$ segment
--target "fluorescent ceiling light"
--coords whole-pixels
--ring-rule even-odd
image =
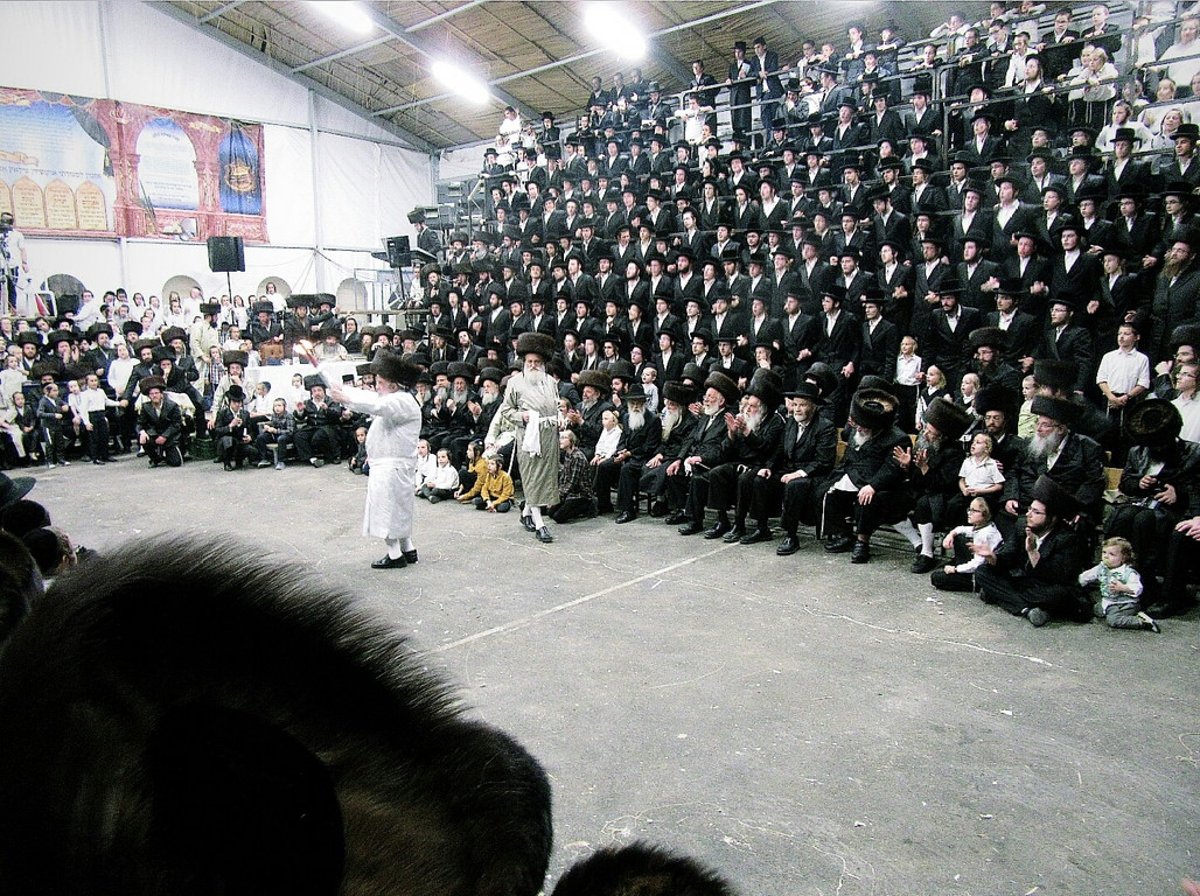
[[[430,66],[433,77],[446,88],[461,98],[476,105],[482,105],[488,102],[491,97],[490,92],[486,84],[480,79],[458,66],[443,60],[434,60]]]
[[[585,7],[584,16],[585,27],[600,44],[621,58],[630,61],[639,61],[645,58],[648,50],[647,40],[641,29],[628,17],[619,3],[613,2],[591,2]]]
[[[318,12],[341,25],[352,32],[365,35],[371,33],[375,27],[373,20],[359,3],[348,0],[310,0],[309,5]]]

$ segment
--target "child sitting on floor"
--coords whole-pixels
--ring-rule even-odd
[[[1098,582],[1101,600],[1095,605],[1096,618],[1104,618],[1109,627],[1136,629],[1158,632],[1162,631],[1157,622],[1141,610],[1140,598],[1144,587],[1138,572],[1131,565],[1133,553],[1131,543],[1123,538],[1115,537],[1105,540],[1102,547],[1101,563],[1081,573],[1078,580],[1080,585],[1085,586]]]

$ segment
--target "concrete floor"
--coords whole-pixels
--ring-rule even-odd
[[[1199,613],[1166,621],[1161,636],[1058,623],[1039,630],[965,595],[940,595],[907,570],[909,557],[882,551],[866,568],[823,554],[810,538],[793,558],[776,558],[773,545],[729,546],[690,537],[647,517],[621,527],[605,519],[555,528],[556,544],[542,547],[509,516],[417,502],[418,565],[403,571],[371,571],[382,544],[359,536],[365,481],[337,468],[225,473],[207,461],[157,471],[129,458],[107,468],[78,465],[41,475],[33,495],[78,542],[103,551],[142,534],[185,530],[238,535],[356,590],[449,676],[478,714],[515,735],[545,764],[554,785],[556,840],[549,881],[595,847],[643,838],[684,850],[721,869],[744,894],[1085,894],[1178,894],[1181,876],[1200,874]]]

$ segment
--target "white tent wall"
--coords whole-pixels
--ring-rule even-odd
[[[294,291],[333,290],[356,269],[384,267],[369,253],[382,250],[386,237],[413,232],[405,212],[433,200],[431,165],[427,155],[398,147],[395,136],[239,53],[136,0],[101,2],[18,2],[5,2],[6,50],[0,57],[0,85],[101,97],[264,123],[265,202],[270,246],[246,245],[247,273],[232,275],[234,293],[247,293],[269,275],[282,277]],[[215,296],[225,292],[225,275],[209,272],[205,246],[152,240],[88,240],[27,238],[36,282],[56,273],[73,274],[94,291],[121,286],[153,295],[175,274],[191,275]]]

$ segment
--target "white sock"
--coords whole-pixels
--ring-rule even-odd
[[[894,525],[895,530],[909,540],[913,547],[920,547],[923,542],[917,530],[908,519],[904,519]]]
[[[401,540],[388,538],[385,541],[388,556],[393,559],[397,559],[402,555]]]
[[[930,557],[934,557],[934,528],[932,523],[922,523],[918,525],[918,530],[920,537],[921,554]]]
[[[413,551],[415,548],[411,537],[405,537],[400,540],[401,549],[406,552]]]
[[[534,506],[527,504],[526,508],[532,518],[535,528],[542,528],[544,525],[541,512],[540,507]]]

